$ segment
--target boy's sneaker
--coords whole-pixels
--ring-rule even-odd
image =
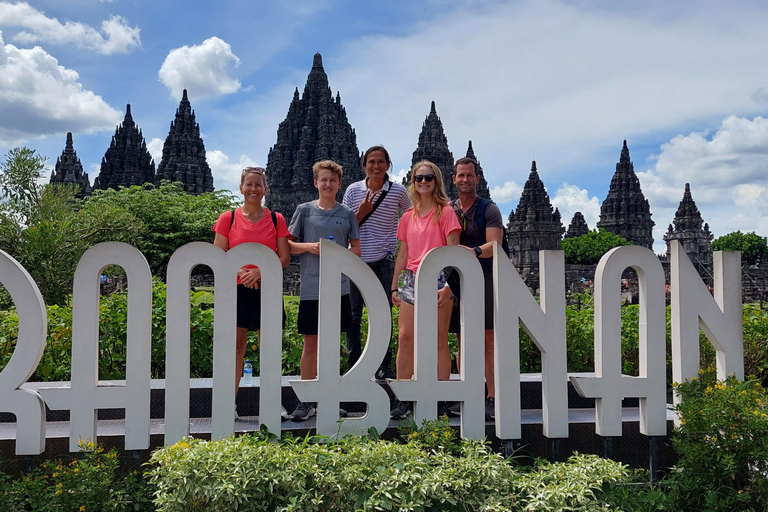
[[[291,417],[283,406],[281,404],[281,421],[285,421],[291,419]]]
[[[455,417],[459,417],[461,414],[461,402],[455,402],[454,404],[449,407],[448,406],[447,412],[448,416]]]
[[[384,366],[380,366],[378,370],[375,373],[375,378],[378,380],[392,379],[396,379],[396,374],[388,367]]]
[[[396,420],[400,420],[408,418],[412,413],[412,406],[411,402],[402,402],[396,399],[394,405],[390,412],[390,417]]]
[[[301,402],[296,408],[291,415],[294,421],[305,421],[311,417],[316,415],[316,408],[310,403],[305,402]]]
[[[487,397],[485,404],[485,414],[486,420],[491,420],[495,419],[495,401],[494,397]]]

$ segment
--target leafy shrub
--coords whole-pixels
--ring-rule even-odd
[[[5,501],[3,510],[10,512],[29,510],[42,512],[51,511],[152,511],[151,489],[135,471],[124,474],[120,471],[117,453],[114,449],[107,452],[90,442],[81,442],[82,457],[66,463],[60,460],[44,462],[38,467],[18,480],[14,481],[4,496]]]
[[[419,445],[429,452],[434,453],[443,452],[456,455],[460,452],[460,444],[455,431],[450,427],[448,418],[445,416],[430,421],[424,420],[421,427],[417,426],[415,420],[411,417],[403,421],[399,429],[401,437],[411,443]]]
[[[596,264],[604,254],[612,248],[627,245],[631,245],[631,243],[625,239],[608,231],[602,230],[599,231],[593,230],[586,234],[578,237],[568,238],[563,239],[562,246],[564,253],[565,262],[569,264]]]
[[[701,377],[676,386],[682,402],[676,407],[681,418],[679,427],[675,429],[673,444],[680,457],[678,471],[672,475],[672,490],[679,505],[687,510],[765,510],[768,506],[768,394],[758,383],[751,381],[741,382],[733,377],[721,382],[715,381],[714,370],[701,371]]]
[[[529,511],[553,510],[594,511],[607,510],[601,502],[597,493],[604,485],[625,481],[629,473],[625,466],[619,463],[593,455],[582,455],[577,453],[568,458],[568,463],[551,463],[547,461],[539,461],[532,471],[523,474],[515,483],[521,507],[516,510]]]
[[[627,472],[622,465],[593,456],[576,456],[561,464],[542,463],[531,473],[521,473],[479,441],[460,441],[454,455],[424,440],[433,432],[443,432],[443,426],[438,420],[411,432],[413,441],[405,444],[379,440],[375,436],[347,437],[335,442],[316,443],[309,438],[276,440],[264,433],[210,442],[190,439],[156,451],[151,458],[148,474],[157,489],[155,504],[163,512],[236,510],[253,511],[373,511],[392,510],[437,511],[603,510],[597,493],[603,485],[626,478]]]
[[[745,233],[735,231],[719,237],[712,241],[711,248],[712,251],[741,251],[742,263],[748,265],[755,265],[768,255],[768,243],[765,237],[758,236],[755,232]]]

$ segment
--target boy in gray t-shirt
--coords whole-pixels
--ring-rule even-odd
[[[319,281],[319,239],[333,237],[334,242],[348,248],[360,257],[359,229],[355,214],[352,210],[336,201],[336,195],[341,185],[342,167],[331,160],[317,162],[313,167],[314,186],[318,189],[319,199],[299,205],[292,218],[289,227],[289,243],[291,254],[300,254],[300,299],[297,323],[297,331],[304,336],[304,345],[300,365],[302,381],[317,378],[317,348]],[[349,279],[342,275],[341,330],[346,333],[351,327],[351,307],[349,299]],[[292,415],[294,420],[305,420],[315,415],[316,410],[313,404],[301,402]]]

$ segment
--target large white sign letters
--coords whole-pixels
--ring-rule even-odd
[[[41,454],[45,446],[45,408],[70,410],[70,450],[77,451],[79,439],[95,439],[97,409],[125,408],[125,449],[145,449],[149,447],[150,369],[152,282],[146,259],[132,246],[112,242],[92,246],[81,259],[75,274],[73,296],[72,382],[67,386],[42,388],[37,392],[23,386],[36,369],[45,348],[47,328],[46,308],[36,285],[19,263],[0,251],[0,282],[9,292],[18,310],[19,332],[14,354],[0,374],[0,411],[16,414],[16,454],[25,455]],[[165,444],[171,444],[189,435],[190,357],[189,292],[192,267],[207,264],[215,274],[212,439],[230,436],[234,430],[236,271],[248,263],[262,268],[262,323],[260,349],[260,423],[280,433],[282,270],[276,254],[260,244],[243,244],[226,253],[208,243],[190,243],[175,252],[168,264],[166,349]],[[596,433],[606,436],[621,436],[621,399],[628,397],[640,398],[640,432],[650,436],[666,434],[664,274],[658,259],[650,249],[629,246],[613,249],[601,259],[595,274],[595,376],[571,379],[582,395],[596,399]],[[384,355],[391,335],[390,312],[386,294],[375,275],[357,256],[329,241],[321,242],[318,378],[291,382],[301,401],[318,401],[317,433],[328,435],[365,432],[371,426],[383,431],[389,423],[387,392],[370,379]],[[444,247],[430,251],[417,272],[415,316],[415,375],[413,380],[390,382],[399,399],[414,401],[416,422],[436,417],[437,401],[454,400],[462,402],[461,430],[463,437],[484,438],[484,394],[483,280],[480,266],[473,254],[459,247]],[[519,330],[521,324],[542,354],[543,434],[549,438],[568,437],[567,362],[564,261],[562,251],[540,251],[541,302],[537,302],[497,243],[494,252],[496,435],[502,439],[517,439],[521,436]],[[714,253],[714,298],[710,294],[677,242],[671,242],[671,295],[673,379],[680,382],[697,374],[699,367],[698,329],[702,328],[717,351],[718,377],[734,374],[743,379],[740,253]],[[128,308],[126,380],[124,387],[98,384],[99,277],[105,265],[119,264],[128,276]],[[460,380],[437,381],[437,300],[433,284],[443,267],[453,267],[462,280],[462,332]],[[340,275],[344,274],[354,281],[364,297],[369,314],[368,340],[360,360],[343,376],[339,364]],[[640,369],[637,377],[621,375],[620,275],[629,266],[637,271],[640,287]],[[367,414],[338,423],[338,406],[343,400],[367,403]]]

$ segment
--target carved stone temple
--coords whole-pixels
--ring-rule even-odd
[[[710,248],[713,236],[709,229],[708,224],[704,223],[700,212],[692,198],[689,183],[686,183],[683,197],[676,212],[673,224],[670,224],[667,232],[664,236],[667,248],[667,261],[671,255],[670,245],[672,240],[678,240],[683,249],[700,272],[708,271],[711,267],[711,255]]]
[[[207,162],[204,144],[200,134],[200,129],[188,99],[187,90],[184,89],[182,98],[164,144],[161,161],[158,167],[155,182],[159,185],[162,180],[182,183],[187,194],[197,195],[214,190],[212,171]]]
[[[50,184],[71,184],[76,185],[80,188],[75,196],[81,199],[91,195],[92,190],[88,174],[83,172],[83,166],[74,149],[72,133],[67,133],[66,145],[60,157],[58,157],[50,179]]]
[[[640,246],[653,250],[653,240],[652,231],[655,224],[651,217],[649,204],[642,192],[639,180],[634,171],[633,164],[630,159],[629,151],[625,139],[621,153],[620,160],[617,164],[615,173],[611,181],[609,192],[601,207],[600,219],[596,226],[600,229],[604,229]]]
[[[468,144],[468,148],[465,157],[471,158],[477,162],[477,173],[478,177],[477,184],[477,192],[478,196],[488,199],[491,199],[490,192],[487,181],[484,177],[484,174],[479,159],[475,155],[472,144],[471,139]]]
[[[99,176],[95,180],[93,188],[105,190],[109,188],[117,189],[122,186],[142,185],[146,183],[155,184],[155,164],[147,148],[146,143],[141,131],[135,123],[131,114],[130,104],[128,104],[124,121],[117,127],[110,144],[102,160]]]
[[[316,53],[302,96],[295,90],[286,118],[279,126],[277,133],[277,143],[268,151],[267,170],[270,192],[266,197],[267,207],[283,214],[289,223],[297,205],[317,198],[317,191],[313,186],[311,166],[317,161],[331,159],[343,167],[343,181],[337,200],[341,200],[348,185],[365,177],[360,161],[360,154],[356,142],[356,134],[349,122],[338,91],[334,99],[322,62],[321,54]]]
[[[420,161],[427,160],[437,165],[441,170],[447,196],[451,199],[457,198],[458,194],[452,181],[454,159],[449,147],[442,123],[436,111],[435,101],[431,101],[431,109],[424,122],[418,140],[417,148],[413,153],[411,167]],[[407,185],[411,180],[410,171],[402,183]]]
[[[515,249],[511,256],[512,262],[521,274],[525,275],[538,272],[539,256],[538,250],[561,250],[561,240],[565,230],[562,224],[559,210],[552,207],[550,199],[538,174],[535,161],[533,161],[529,177],[525,184],[517,209],[512,211],[509,216],[509,222],[507,227],[510,249]]]
[[[585,235],[589,232],[589,228],[584,217],[582,213],[577,211],[574,215],[568,228],[564,238],[573,238]]]

